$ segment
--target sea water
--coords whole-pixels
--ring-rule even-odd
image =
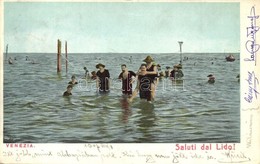
[[[163,79],[157,84],[155,101],[151,104],[136,97],[132,103],[128,103],[121,93],[121,83],[117,78],[121,71],[120,64],[126,64],[129,70],[136,72],[147,55],[151,55],[157,64],[161,64],[162,70],[167,66],[172,67],[180,61],[180,54],[144,54],[102,53],[68,54],[68,70],[66,74],[64,54],[62,58],[62,72],[57,74],[57,54],[45,53],[9,53],[8,57],[16,58],[12,66],[4,59],[4,79],[3,83],[4,103],[4,142],[39,143],[91,143],[95,142],[124,143],[134,142],[139,143],[197,143],[201,142],[212,143],[240,142],[240,85],[236,77],[240,72],[239,54],[233,54],[237,59],[233,62],[226,62],[224,53],[187,53],[182,55],[187,59],[183,61],[184,81],[180,84],[173,84],[170,79]],[[95,65],[102,62],[110,72],[112,83],[110,93],[105,95],[97,94],[94,81],[85,81],[83,67],[87,67],[90,72],[96,70]],[[80,83],[73,88],[71,98],[62,96],[73,74]],[[216,81],[214,85],[206,83],[208,74],[214,74]],[[27,55],[31,61],[25,59]],[[32,59],[36,63],[31,65]]]

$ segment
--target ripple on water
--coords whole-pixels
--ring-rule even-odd
[[[105,95],[97,94],[93,88],[96,83],[88,82],[73,87],[72,97],[68,98],[61,97],[73,73],[79,80],[84,74],[83,67],[87,64],[89,70],[95,70],[95,63],[85,63],[89,61],[104,62],[113,79],[117,78],[120,71],[120,64],[130,60],[125,54],[71,54],[71,60],[74,64],[74,69],[69,69],[68,75],[64,73],[56,74],[56,54],[34,54],[41,65],[34,65],[23,62],[11,66],[7,64],[4,68],[4,142],[45,142],[49,143],[64,142],[76,143],[93,142],[174,142],[240,142],[240,107],[239,103],[240,85],[234,79],[239,71],[239,62],[227,63],[218,56],[221,54],[209,54],[213,57],[208,60],[208,56],[201,60],[201,54],[184,54],[189,56],[189,60],[183,62],[183,71],[186,78],[182,84],[174,85],[168,79],[159,82],[154,103],[150,103],[140,100],[137,96],[132,103],[128,103],[121,95],[120,89],[115,86],[111,92]],[[156,61],[164,67],[173,65],[172,61],[178,61],[180,56],[171,54],[161,54],[156,56]],[[129,69],[136,71],[141,63],[140,58],[145,58],[146,54],[133,55],[133,63],[128,65]],[[216,81],[214,85],[207,84],[207,76],[210,72],[216,75]],[[214,65],[210,64],[214,58]]]

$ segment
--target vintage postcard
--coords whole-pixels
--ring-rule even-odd
[[[241,163],[260,164],[259,151],[260,87],[259,83],[260,23],[260,2],[252,0],[245,2],[241,0],[219,1],[78,1],[7,1],[1,1],[1,65],[1,143],[0,163],[89,163]]]

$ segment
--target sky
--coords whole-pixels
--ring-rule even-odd
[[[43,53],[56,53],[57,49],[57,39],[62,40],[63,48],[66,40],[68,44],[68,52],[75,53],[160,53],[176,53],[180,51],[178,41],[183,41],[182,52],[208,53],[209,52],[239,52],[240,46],[240,8],[239,3],[153,3],[135,3],[131,2],[127,3],[120,3],[70,2],[4,2],[4,45],[9,44],[9,52],[17,52],[28,53],[32,52]]]

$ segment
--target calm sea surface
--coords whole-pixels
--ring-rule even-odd
[[[116,143],[121,142],[154,143],[161,142],[166,143],[195,142],[240,142],[240,85],[236,78],[240,71],[239,54],[234,54],[237,60],[233,62],[225,62],[225,54],[182,54],[189,59],[183,62],[184,84],[173,85],[169,79],[162,79],[157,87],[155,103],[151,104],[137,98],[130,104],[121,96],[121,83],[116,79],[121,71],[120,64],[127,64],[129,69],[136,72],[147,54],[69,54],[69,69],[67,75],[65,69],[65,61],[63,57],[62,73],[57,75],[56,66],[56,54],[32,54],[15,53],[7,55],[17,59],[10,65],[4,60],[4,142],[45,143],[71,143],[104,142]],[[94,82],[85,81],[82,77],[84,76],[84,65],[91,71],[96,70],[95,65],[100,62],[105,64],[113,80],[111,92],[107,95],[101,95],[96,93]],[[165,66],[172,66],[180,61],[180,54],[151,54],[165,71]],[[65,99],[62,95],[66,88],[70,78],[74,73],[80,83],[73,88],[71,97]],[[215,74],[216,80],[214,85],[207,84],[207,74]],[[25,59],[27,55],[39,64],[32,64]],[[128,59],[132,55],[132,64]]]

